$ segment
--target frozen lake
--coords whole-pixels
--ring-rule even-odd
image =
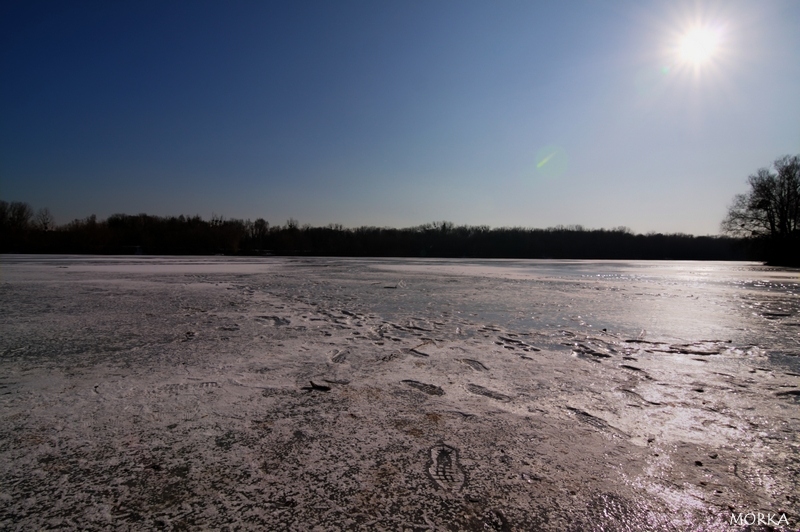
[[[304,258],[1,256],[0,261],[0,468],[0,527],[113,529],[242,527],[288,530],[607,530],[730,530],[730,513],[781,512],[798,528],[800,449],[800,273],[751,263]]]

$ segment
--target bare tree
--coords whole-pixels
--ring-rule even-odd
[[[29,228],[31,220],[33,216],[33,209],[28,203],[15,201],[10,203],[8,210],[8,224],[12,229],[21,230],[25,230]]]
[[[264,248],[265,240],[268,235],[269,231],[269,223],[262,218],[258,218],[252,225],[252,236],[256,249],[262,250]]]
[[[797,237],[800,232],[800,155],[780,157],[773,163],[774,173],[768,168],[762,168],[747,178],[750,189],[748,193],[736,195],[726,217],[721,224],[722,231],[729,235],[739,237],[764,237],[775,240],[783,240]]]
[[[260,239],[266,236],[269,230],[269,223],[262,218],[258,218],[253,225],[253,236],[258,239]]]
[[[774,162],[771,168],[762,168],[747,178],[750,189],[747,193],[737,195],[721,225],[722,231],[730,236],[747,238],[756,254],[773,265],[800,266],[800,155],[781,157]]]
[[[40,208],[37,212],[34,218],[34,226],[41,230],[46,231],[52,230],[55,226],[55,222],[54,218],[48,208]]]

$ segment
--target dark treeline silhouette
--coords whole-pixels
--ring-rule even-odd
[[[449,222],[436,222],[403,229],[371,227],[347,228],[334,224],[323,227],[300,226],[293,218],[284,225],[272,226],[263,219],[251,220],[227,219],[214,215],[209,221],[197,216],[158,217],[145,214],[134,215],[116,214],[101,222],[93,215],[57,227],[47,209],[36,212],[26,203],[0,201],[0,253],[142,254],[155,255],[306,255],[329,256],[511,258],[731,260],[759,260],[758,249],[747,247],[745,239],[731,237],[697,236],[682,234],[634,234],[626,228],[592,230],[577,226],[534,229],[517,227],[457,226]]]
[[[781,157],[774,161],[771,167],[761,169],[748,177],[749,191],[735,196],[721,227],[725,234],[736,237],[746,237],[759,250],[758,254],[772,264],[795,266],[800,266],[800,155]]]

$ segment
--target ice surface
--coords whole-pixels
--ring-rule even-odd
[[[744,263],[246,258],[3,256],[0,260],[0,529],[128,529],[413,530],[730,530],[730,512],[784,512],[797,528],[800,414],[799,273]]]

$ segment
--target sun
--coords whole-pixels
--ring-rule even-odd
[[[697,27],[689,30],[680,37],[678,45],[678,55],[681,61],[699,67],[713,60],[718,53],[720,42],[720,32],[714,29],[705,27]]]

